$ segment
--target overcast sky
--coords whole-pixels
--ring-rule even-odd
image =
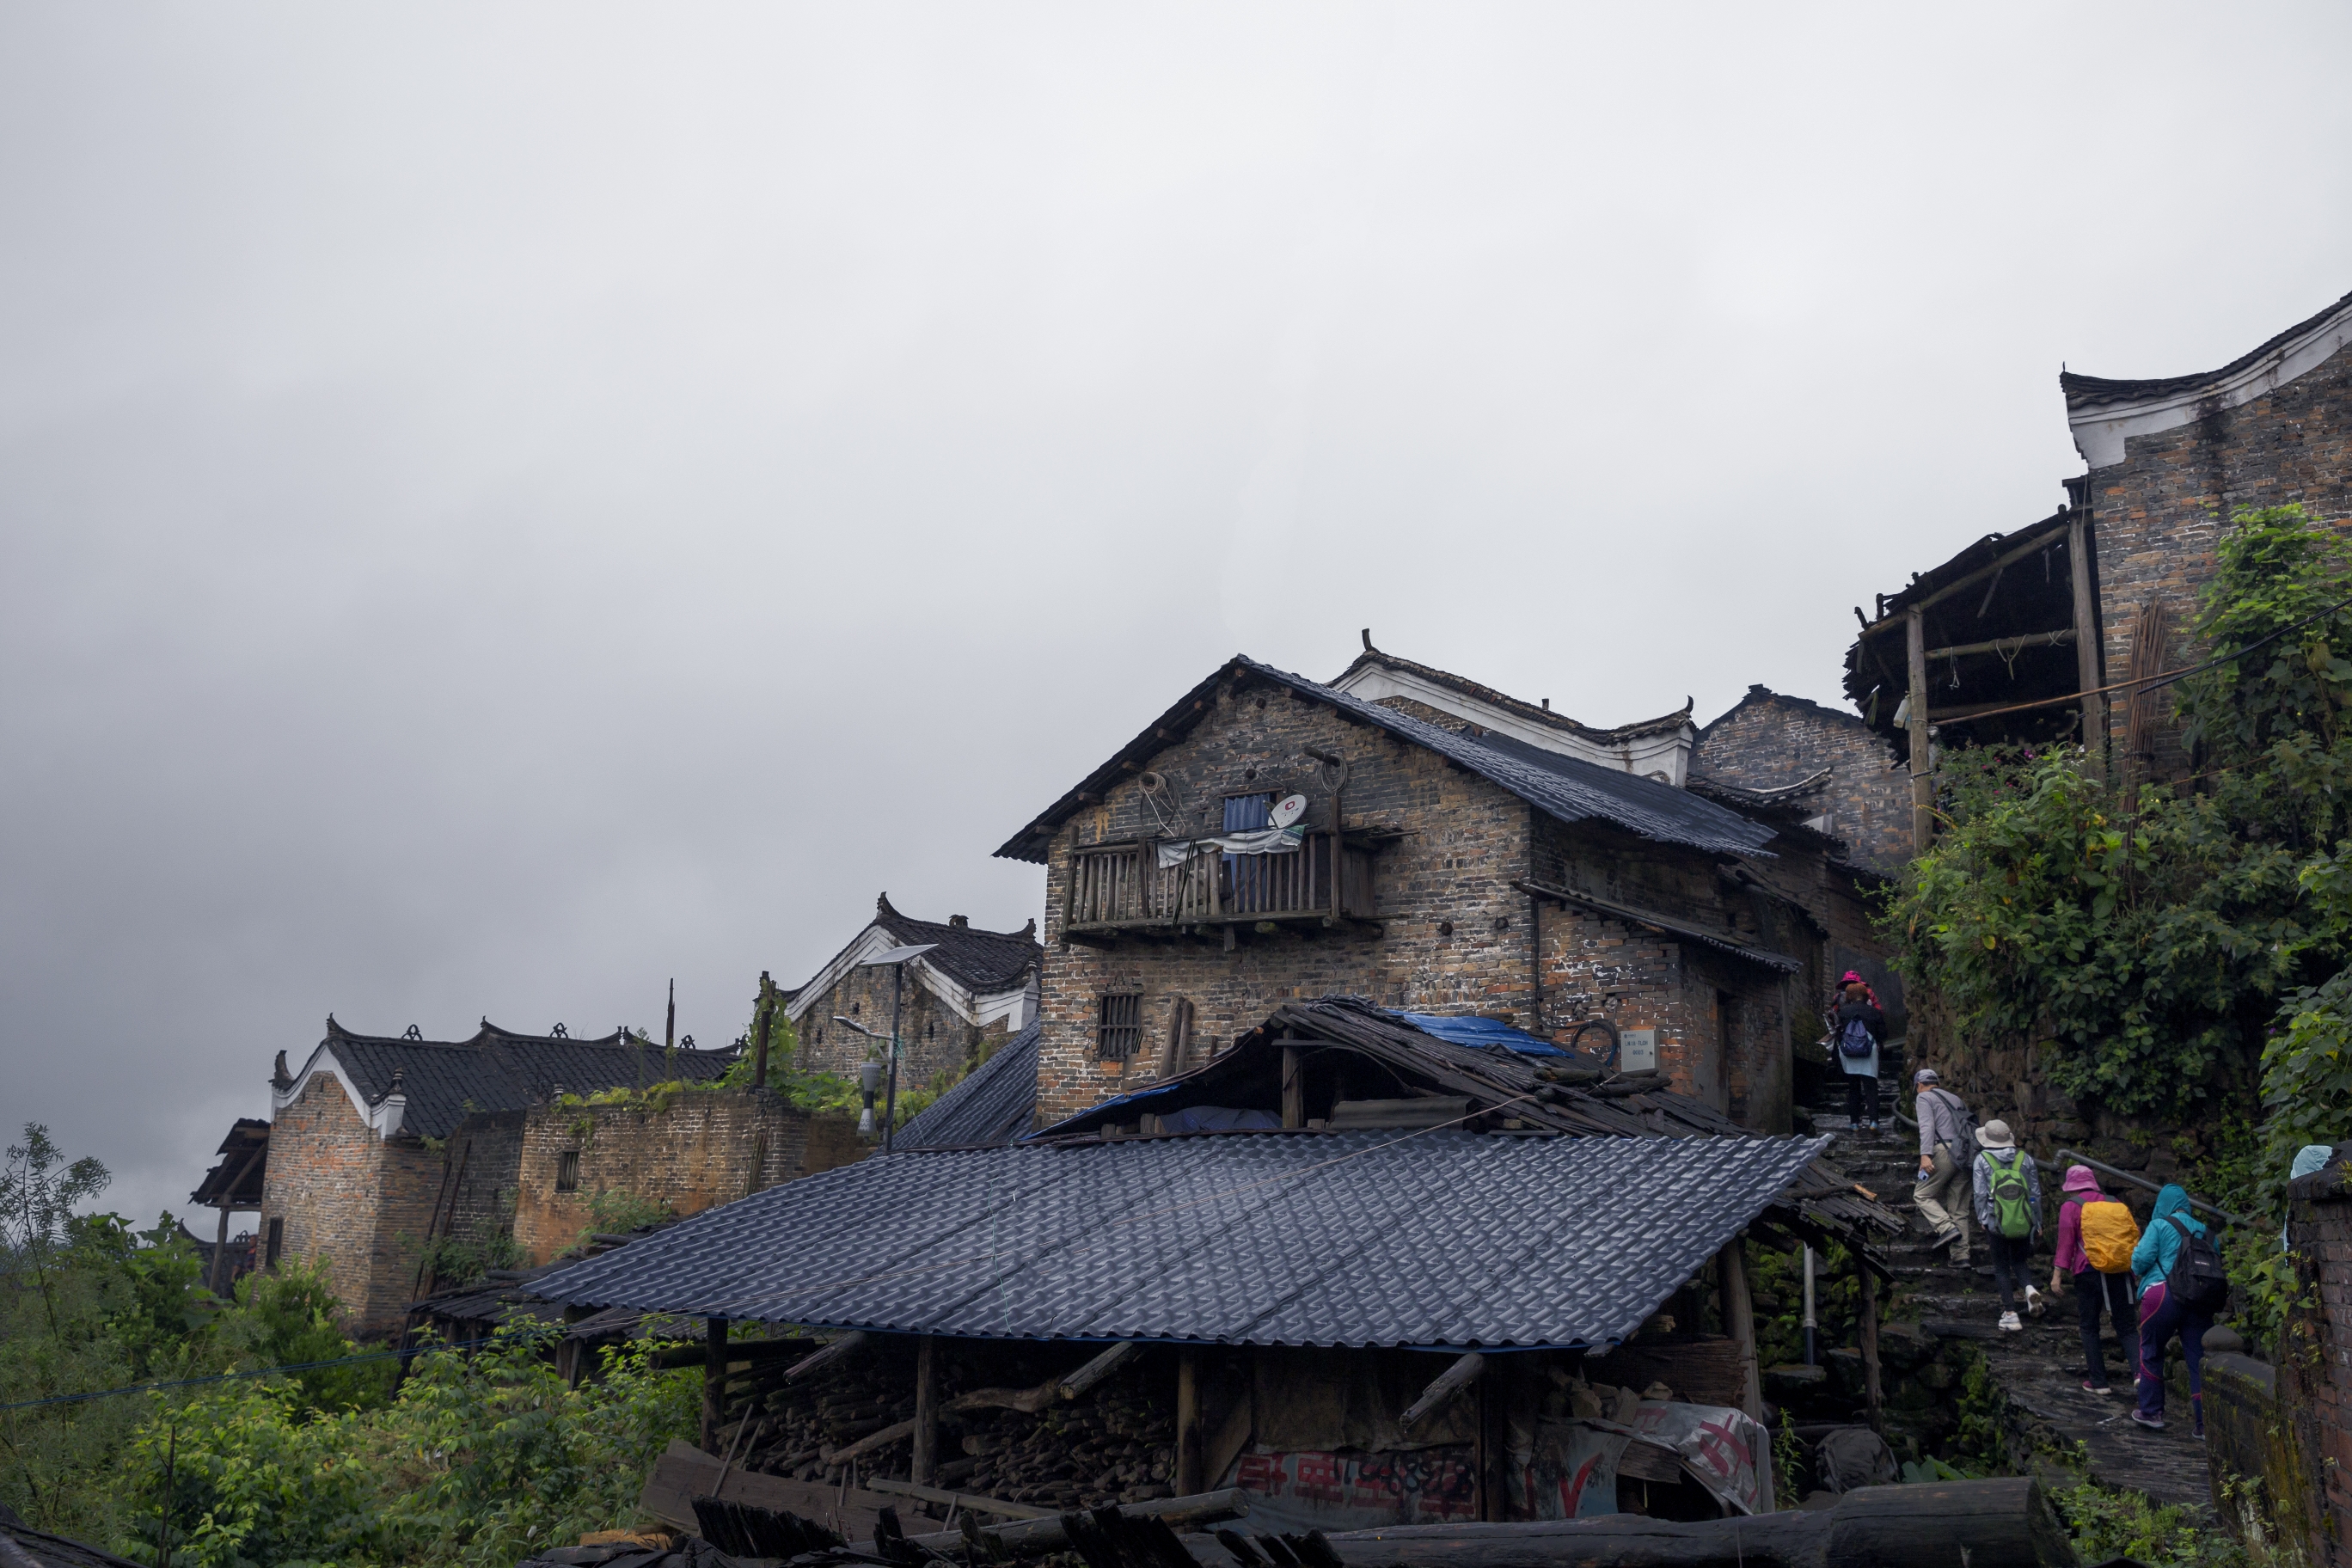
[[[37,1120],[118,1173],[109,1203],[142,1218],[184,1201],[233,1116],[263,1114],[272,1054],[302,1059],[330,1013],[362,1031],[654,1027],[675,975],[683,1029],[716,1044],[741,1029],[759,971],[797,984],[857,929],[883,889],[907,911],[1010,929],[1039,910],[1042,873],[989,852],[1222,658],[1238,650],[1326,679],[1375,640],[1601,724],[1732,703],[1750,682],[1833,701],[1851,609],[1979,535],[2047,515],[2075,471],[2055,376],[2205,371],[2352,289],[2352,11],[2343,7],[1328,6],[3,5],[0,30],[0,1124]]]

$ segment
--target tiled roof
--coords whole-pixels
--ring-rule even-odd
[[[928,921],[903,915],[890,904],[887,892],[877,898],[876,923],[890,932],[901,945],[934,944],[934,950],[924,960],[975,992],[1001,991],[1019,983],[1029,969],[1043,963],[1043,946],[1036,941],[1034,920],[1018,932],[996,932],[958,924]]]
[[[425,1136],[446,1136],[469,1111],[519,1110],[552,1100],[559,1091],[579,1093],[676,1079],[699,1083],[720,1077],[736,1059],[734,1051],[675,1051],[667,1058],[660,1047],[638,1045],[620,1032],[592,1039],[513,1034],[486,1022],[470,1041],[449,1042],[353,1034],[331,1018],[320,1049],[331,1051],[352,1077],[351,1088],[373,1107],[389,1094],[394,1072],[400,1073],[406,1105],[402,1131]]]
[[[999,856],[1042,863],[1054,831],[1091,800],[1097,800],[1150,757],[1190,731],[1213,705],[1215,687],[1224,679],[1260,679],[1333,707],[1347,717],[1443,755],[1564,823],[1600,821],[1650,839],[1717,853],[1759,855],[1774,832],[1728,808],[1670,784],[1560,754],[1496,733],[1458,733],[1244,657],[1236,657],[1192,689],[1108,761],[997,850]]]
[[[823,1327],[1002,1338],[1367,1346],[1592,1346],[1622,1341],[1769,1204],[1828,1142],[1768,1138],[1585,1139],[1370,1131],[1313,1134],[1265,1132],[891,1154],[824,1172],[703,1213],[614,1254],[537,1279],[538,1293],[576,1307],[618,1307]]]
[[[191,1195],[190,1203],[212,1207],[226,1198],[233,1209],[258,1208],[263,1194],[270,1123],[261,1119],[239,1118],[218,1150],[222,1161],[209,1172]]]
[[[1858,714],[1791,694],[1778,692],[1760,683],[1751,683],[1743,696],[1730,708],[1697,730],[1697,743],[1703,749],[1707,734],[1752,705],[1769,704],[1802,710],[1846,726],[1864,728],[1864,721]]]
[[[2282,346],[2304,335],[2352,307],[2352,294],[2348,294],[2224,365],[2206,373],[2152,379],[2115,379],[2095,377],[2061,371],[2061,386],[2069,412],[2174,396],[2195,391],[2227,379],[2256,364]]]
[[[999,1048],[991,1058],[897,1132],[893,1142],[897,1149],[1002,1145],[1028,1132],[1034,1116],[1040,1026],[1034,1023]]]
[[[1444,670],[1416,662],[1368,647],[1331,685],[1338,688],[1362,668],[1382,668],[1404,671],[1472,700],[1545,727],[1573,734],[1599,744],[1610,744],[1651,736],[1673,733],[1690,722],[1691,704],[1659,717],[1612,728],[1588,725],[1562,714]]]

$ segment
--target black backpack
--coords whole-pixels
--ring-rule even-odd
[[[2189,1311],[2200,1317],[2212,1317],[2228,1304],[2230,1287],[2221,1255],[2209,1230],[2203,1234],[2193,1232],[2174,1215],[2167,1217],[2183,1242],[2181,1251],[2167,1280],[2168,1292]]]

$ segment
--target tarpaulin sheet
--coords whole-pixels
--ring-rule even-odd
[[[1232,855],[1258,855],[1297,852],[1303,842],[1304,829],[1297,826],[1281,828],[1271,827],[1186,840],[1160,841],[1156,846],[1157,864],[1161,868],[1172,868],[1197,855],[1218,851]]]

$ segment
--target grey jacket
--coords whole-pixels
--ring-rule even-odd
[[[1994,1209],[1991,1189],[1995,1166],[2000,1153],[2022,1163],[2033,1225],[2028,1237],[2038,1237],[2042,1226],[2042,1197],[2037,1162],[2021,1148],[2004,1151],[1985,1151],[1979,1152],[1973,1166],[1973,1209],[1978,1225],[1992,1235],[1995,1226]]]
[[[1952,1092],[1932,1084],[1922,1089],[1916,1098],[1921,1163],[1931,1161],[1937,1142],[1950,1144],[1955,1159],[1966,1158],[1968,1151],[1962,1142],[1960,1110],[1962,1103]]]

